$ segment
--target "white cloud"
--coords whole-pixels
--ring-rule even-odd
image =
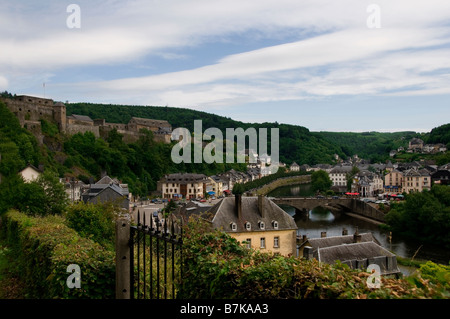
[[[449,93],[450,42],[450,2],[437,0],[421,1],[399,1],[376,0],[381,9],[381,29],[369,29],[366,24],[368,14],[365,8],[374,1],[348,0],[278,0],[243,1],[239,0],[195,0],[77,1],[81,8],[82,25],[80,30],[69,30],[66,25],[66,4],[56,1],[47,1],[45,5],[24,1],[5,4],[0,13],[0,86],[32,93],[32,88],[41,88],[43,80],[48,81],[48,92],[58,99],[81,100],[95,102],[184,106],[206,109],[222,110],[234,105],[269,102],[326,98],[335,96],[382,95],[406,96]],[[227,55],[214,50],[217,61],[200,64],[201,58],[192,56],[195,52],[213,50],[216,43],[238,45],[240,41],[251,41],[259,49]],[[136,76],[130,71],[127,76],[111,78],[109,70],[119,65],[123,68],[130,64],[142,66],[139,75],[148,70],[147,76]],[[172,61],[183,68],[156,68],[148,62],[149,57],[156,57],[165,62]],[[192,59],[196,59],[196,67],[187,68]],[[77,81],[72,76],[72,70],[77,70]]]

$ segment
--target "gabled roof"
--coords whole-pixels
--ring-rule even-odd
[[[236,223],[236,232],[246,232],[245,223],[250,222],[252,231],[258,231],[259,227],[258,226],[259,222],[264,222],[264,230],[286,230],[297,229],[297,226],[293,218],[272,201],[263,196],[262,201],[263,199],[264,218],[261,214],[258,207],[258,197],[247,197],[243,196],[241,199],[241,214],[240,218],[237,216],[235,208],[235,197],[228,197],[224,198],[209,210],[214,216],[212,220],[213,226],[218,229],[223,228],[224,231],[230,231],[230,223]],[[276,221],[278,225],[276,229],[272,223]]]
[[[111,178],[107,175],[106,175],[100,179],[100,180],[95,183],[98,184],[111,184],[111,183],[115,184],[119,184],[119,181],[117,179],[113,179]]]

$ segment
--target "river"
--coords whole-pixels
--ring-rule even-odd
[[[321,232],[326,232],[327,236],[341,236],[343,228],[347,229],[349,234],[353,234],[357,228],[360,233],[371,232],[382,246],[401,257],[412,258],[419,260],[430,260],[434,262],[448,265],[450,260],[450,251],[436,246],[423,244],[419,239],[413,240],[402,238],[394,233],[390,240],[389,233],[381,229],[377,224],[344,214],[337,214],[336,216],[330,211],[320,207],[312,210],[307,213],[295,214],[295,208],[288,206],[280,205],[287,213],[294,217],[298,227],[297,234],[301,236],[305,235],[310,238],[317,238],[321,237]],[[278,197],[285,196],[296,196],[305,197],[314,195],[309,184],[300,184],[298,185],[286,186],[278,188],[269,193],[268,196]],[[407,268],[401,267],[403,273],[408,274]]]

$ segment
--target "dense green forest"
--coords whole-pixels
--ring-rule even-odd
[[[295,161],[299,164],[307,164],[312,165],[322,163],[332,164],[336,154],[345,159],[355,154],[373,161],[384,161],[388,159],[390,150],[407,145],[410,138],[418,136],[416,132],[382,133],[373,132],[367,133],[348,133],[312,132],[301,126],[275,123],[245,123],[233,120],[229,118],[209,113],[182,108],[150,106],[136,106],[81,103],[67,103],[67,114],[78,114],[89,115],[92,119],[103,118],[112,123],[126,123],[133,117],[137,117],[167,120],[174,128],[183,127],[193,131],[194,120],[202,119],[203,129],[215,127],[225,132],[226,128],[241,128],[246,129],[250,127],[258,128],[267,128],[269,133],[271,128],[279,128],[280,140],[280,161],[290,164]]]
[[[268,144],[267,149],[270,154],[270,128],[279,128],[280,146],[280,161],[287,163],[297,162],[299,164],[304,164],[333,163],[333,153],[344,155],[340,147],[325,139],[317,133],[313,133],[304,127],[292,125],[273,123],[245,123],[228,118],[209,113],[182,108],[170,107],[113,105],[84,103],[66,103],[67,114],[78,114],[87,115],[94,119],[104,119],[108,122],[113,123],[127,123],[133,117],[148,118],[162,120],[166,120],[175,128],[181,127],[186,128],[192,133],[194,129],[194,120],[202,120],[203,130],[214,127],[222,130],[224,137],[226,128],[241,128],[246,129],[252,127],[259,131],[260,128],[267,128],[268,138]]]
[[[355,154],[372,162],[384,162],[389,159],[389,152],[401,146],[407,148],[409,140],[414,137],[419,137],[427,143],[442,143],[450,146],[450,123],[433,129],[430,133],[418,133],[409,131],[401,132],[365,132],[361,133],[345,132],[311,132],[306,127],[277,123],[248,123],[232,120],[231,118],[205,112],[182,108],[171,107],[119,105],[84,103],[67,103],[67,115],[76,114],[87,115],[94,119],[102,118],[111,123],[127,123],[133,117],[137,117],[167,120],[173,128],[182,127],[194,132],[194,120],[202,120],[203,130],[212,127],[218,128],[223,132],[228,128],[241,128],[245,129],[252,127],[256,129],[267,128],[269,134],[271,128],[279,128],[280,146],[280,161],[289,164],[293,163],[313,165],[323,163],[333,164],[335,154],[339,155],[343,160]],[[270,144],[268,150],[270,154]]]

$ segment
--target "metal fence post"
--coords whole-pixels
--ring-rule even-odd
[[[129,246],[130,238],[130,223],[126,218],[121,218],[116,221],[116,299],[130,299],[130,293],[131,289],[130,280],[130,244]]]

